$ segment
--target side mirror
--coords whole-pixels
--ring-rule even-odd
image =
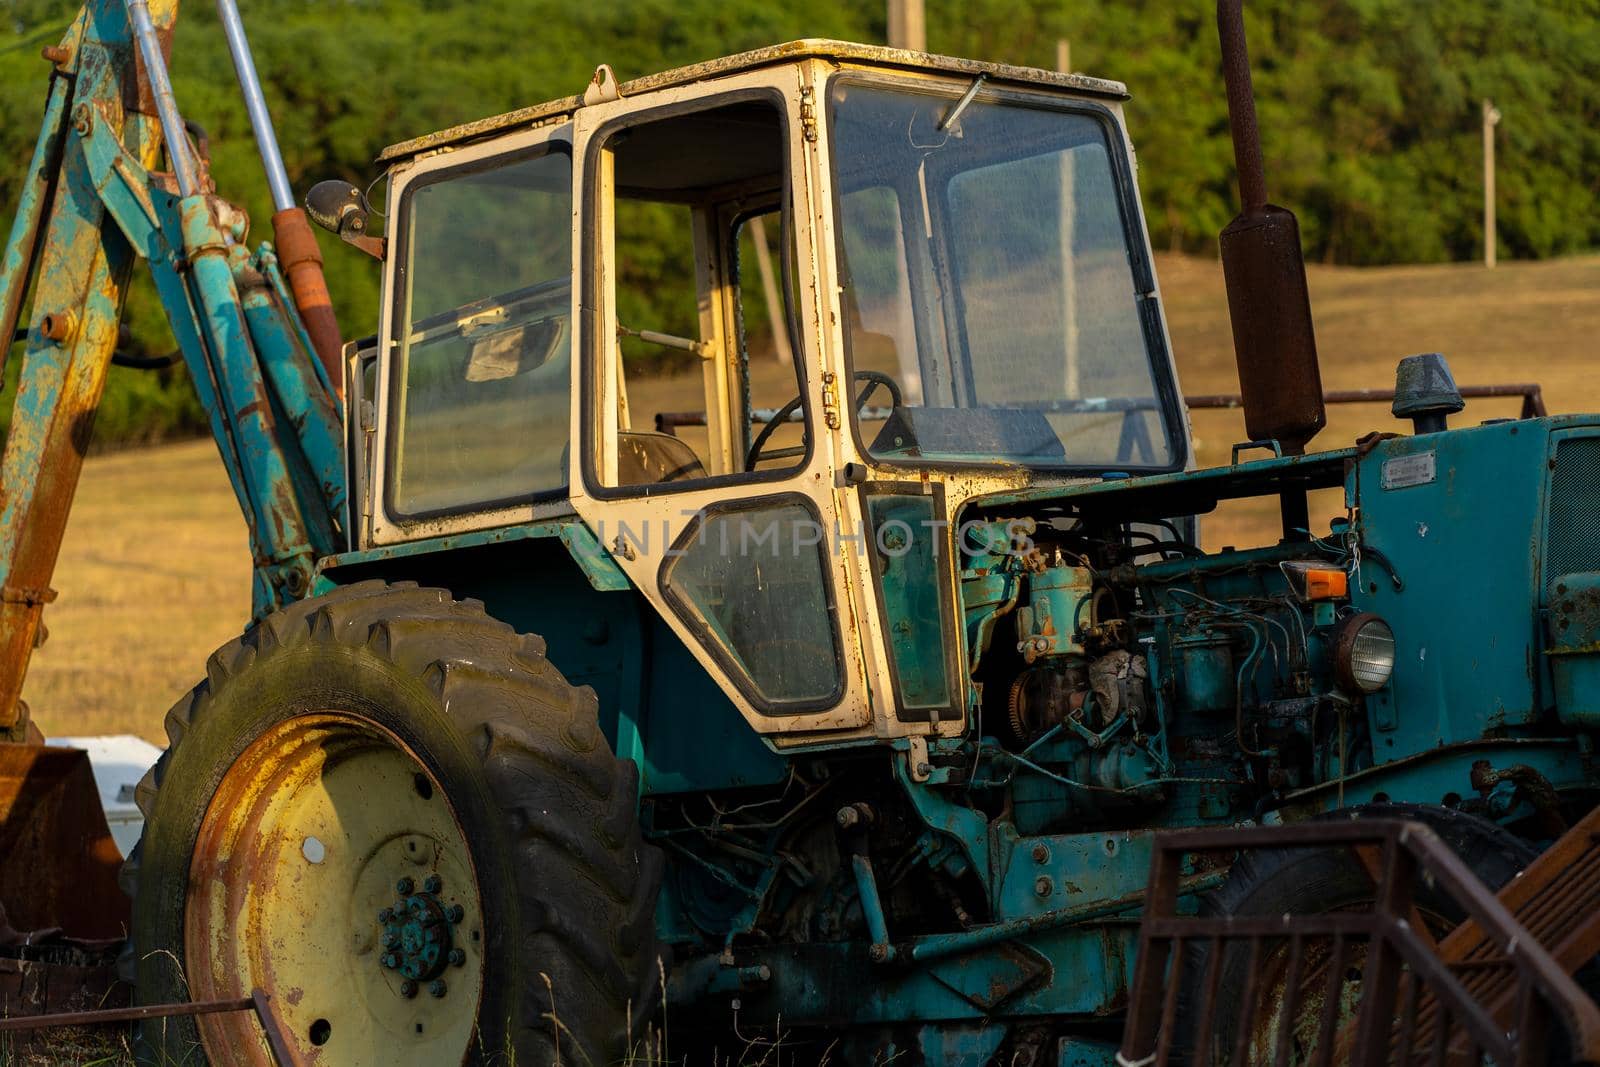
[[[313,222],[337,236],[342,240],[381,260],[384,256],[386,241],[369,236],[367,232],[371,211],[370,205],[361,191],[350,183],[334,179],[316,183],[307,194],[305,204],[307,213]]]

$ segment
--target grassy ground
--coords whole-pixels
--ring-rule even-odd
[[[61,599],[45,613],[51,640],[35,655],[24,693],[48,734],[133,732],[162,743],[161,720],[167,707],[202,674],[208,653],[236,634],[248,611],[249,572],[245,530],[211,441],[198,441],[94,458],[87,463],[54,583]],[[1552,413],[1600,409],[1600,387],[1593,370],[1600,328],[1600,256],[1543,263],[1505,264],[1493,273],[1472,265],[1370,269],[1312,268],[1310,276],[1325,388],[1389,387],[1398,357],[1423,351],[1444,351],[1461,384],[1538,381]],[[1191,394],[1237,390],[1220,269],[1208,260],[1162,259],[1159,267],[1183,386]],[[1275,520],[1265,509],[1242,507],[1207,520],[1208,546],[1271,540]],[[1381,404],[1333,408],[1319,447],[1343,446],[1370,429],[1402,430]],[[1196,412],[1194,426],[1202,466],[1227,462],[1230,444],[1244,437],[1238,412]],[[1479,401],[1468,408],[1466,420],[1516,414],[1517,401]],[[1337,498],[1316,501],[1313,522],[1322,527],[1341,505]]]

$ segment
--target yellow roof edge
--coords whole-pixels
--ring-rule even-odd
[[[680,67],[620,83],[619,91],[623,97],[802,58],[822,58],[860,62],[888,67],[970,75],[984,74],[994,81],[1051,86],[1102,97],[1126,100],[1128,93],[1124,83],[1077,74],[1067,74],[1040,69],[826,39],[802,39]],[[392,163],[428,152],[510,130],[577,110],[582,106],[582,95],[573,95],[465,123],[386,147],[376,159],[381,163]]]

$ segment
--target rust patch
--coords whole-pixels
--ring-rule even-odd
[[[107,825],[87,755],[81,750],[30,744],[2,743],[0,751],[0,869],[0,927],[8,923],[20,931],[58,929],[77,939],[122,938],[130,918],[130,903],[117,884],[122,858]]]

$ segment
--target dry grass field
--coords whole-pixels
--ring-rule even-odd
[[[93,458],[87,463],[54,583],[61,597],[46,613],[51,639],[34,657],[24,693],[40,725],[49,734],[132,732],[163,743],[161,721],[167,707],[202,674],[208,653],[237,633],[248,612],[249,568],[244,526],[210,440]],[[1600,409],[1600,256],[1541,263],[1506,263],[1493,273],[1475,265],[1363,269],[1312,267],[1310,279],[1326,389],[1391,386],[1395,362],[1403,355],[1435,350],[1447,353],[1461,385],[1530,380],[1542,384],[1552,413]],[[1192,394],[1237,390],[1220,268],[1211,261],[1166,258],[1159,266],[1183,387]],[[1226,462],[1230,445],[1244,436],[1238,412],[1196,412],[1193,422],[1202,466]],[[1346,445],[1368,429],[1400,429],[1382,404],[1335,408],[1317,446]],[[1263,510],[1246,509],[1209,520],[1205,539],[1211,547],[1271,537],[1274,520]],[[1460,418],[1475,420],[1517,413],[1517,401],[1479,401]],[[1318,500],[1313,521],[1321,527],[1340,503]]]

